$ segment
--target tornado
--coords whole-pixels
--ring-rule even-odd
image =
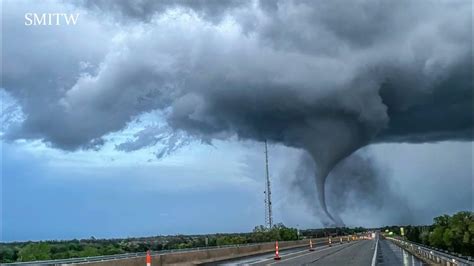
[[[315,163],[316,167],[314,175],[318,196],[319,203],[324,212],[333,223],[337,226],[344,226],[343,221],[337,216],[331,214],[328,209],[326,201],[325,188],[326,181],[329,174],[338,163],[345,158],[361,147],[365,146],[369,141],[371,136],[368,133],[366,128],[356,120],[350,117],[340,116],[328,116],[309,121],[307,130],[302,138],[304,148],[311,156]]]

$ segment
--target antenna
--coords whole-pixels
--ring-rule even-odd
[[[271,190],[268,162],[268,157],[267,140],[265,140],[265,151],[266,181],[266,189],[264,193],[265,195],[265,222],[268,228],[271,229],[273,225],[272,211]]]

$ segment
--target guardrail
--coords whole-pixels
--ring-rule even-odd
[[[401,247],[415,255],[438,264],[447,266],[462,265],[470,266],[474,265],[474,260],[472,257],[468,257],[460,256],[442,251],[420,244],[409,241],[396,238],[386,237],[388,239],[392,241]]]
[[[90,257],[74,258],[66,259],[50,260],[38,261],[24,262],[6,263],[0,265],[54,265],[58,265],[76,264],[97,262],[114,260],[144,257],[146,256],[146,252],[140,252],[136,253],[128,253],[112,255],[98,256]],[[273,246],[274,242],[264,242],[262,243],[241,244],[235,245],[226,245],[218,246],[200,247],[194,248],[178,249],[155,251],[151,251],[150,254],[151,256],[155,256],[167,254],[193,252],[203,250],[212,250],[229,248],[246,247],[259,246],[257,245],[267,244],[271,243]],[[318,238],[313,240],[315,244],[320,243],[326,243],[328,238]],[[279,243],[288,243],[293,241],[282,241]]]

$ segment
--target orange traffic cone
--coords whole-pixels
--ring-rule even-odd
[[[146,256],[146,266],[151,266],[151,259],[150,252],[148,249]]]
[[[311,238],[309,243],[310,245],[309,251],[314,251],[313,246],[313,245]]]
[[[274,260],[279,260],[282,258],[279,256],[279,252],[278,241],[276,241],[275,250],[275,255]]]

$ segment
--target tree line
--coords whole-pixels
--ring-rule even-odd
[[[474,212],[462,211],[451,216],[449,215],[444,215],[434,218],[434,223],[431,225],[423,226],[392,226],[382,228],[382,232],[386,230],[396,235],[401,236],[401,227],[403,227],[404,236],[407,240],[440,249],[461,254],[467,256],[474,256]]]
[[[232,245],[265,242],[278,240],[282,241],[295,240],[299,239],[297,229],[287,227],[282,224],[278,224],[269,229],[262,226],[258,226],[250,233],[219,234],[205,235],[186,235],[164,236],[137,238],[115,239],[96,239],[92,237],[89,239],[61,241],[20,242],[6,243],[0,243],[0,263],[31,261],[74,258],[129,253],[144,252],[148,250],[154,251],[212,246]]]

